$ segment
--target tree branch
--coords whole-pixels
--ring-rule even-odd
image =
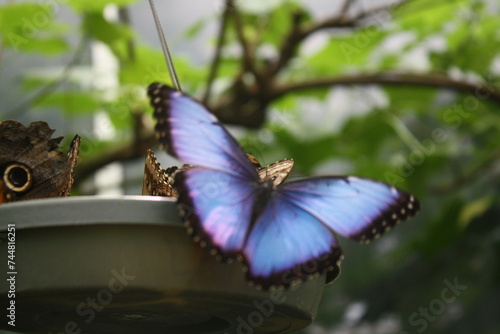
[[[375,7],[366,11],[363,11],[351,17],[347,16],[347,12],[352,4],[352,0],[348,0],[343,5],[339,14],[333,16],[321,21],[307,25],[299,25],[300,21],[296,14],[294,14],[294,23],[290,32],[284,40],[279,48],[281,52],[276,61],[270,64],[267,71],[270,76],[276,75],[282,68],[284,68],[295,55],[300,43],[309,36],[321,30],[336,28],[353,28],[359,26],[359,21],[367,18],[381,11],[394,7],[394,5],[384,5]],[[397,6],[400,6],[410,0],[406,0],[404,1],[400,1]]]
[[[489,85],[475,84],[460,81],[438,74],[386,73],[357,75],[309,81],[300,83],[276,85],[275,89],[270,94],[266,100],[259,101],[260,96],[250,91],[237,94],[230,100],[220,100],[216,106],[212,109],[222,123],[245,126],[251,128],[259,128],[265,120],[266,108],[269,103],[278,98],[287,94],[302,90],[313,89],[338,85],[374,85],[372,84],[407,86],[425,86],[456,90],[480,95],[483,99],[487,97],[500,104],[500,91]],[[150,131],[140,133],[140,137],[111,148],[101,153],[95,159],[81,162],[75,170],[75,179],[77,184],[91,175],[97,170],[115,161],[124,161],[138,158],[144,156],[146,149],[157,144],[154,134]],[[433,191],[440,192],[445,192],[455,187],[454,185],[446,185]],[[459,185],[467,181],[470,177],[459,180]],[[484,169],[483,164],[477,169]],[[471,177],[477,174],[474,170]],[[237,109],[240,113],[234,113]]]
[[[302,17],[302,13],[294,13],[292,29],[284,40],[279,48],[281,50],[280,54],[275,62],[270,64],[268,71],[269,76],[274,76],[284,68],[295,55],[300,43],[310,35],[321,30],[331,28],[354,27],[356,26],[355,20],[347,19],[345,15],[335,16],[311,25],[304,26],[299,24]]]
[[[244,71],[249,71],[254,74],[255,78],[258,79],[258,74],[254,63],[253,52],[252,48],[244,35],[242,19],[238,9],[235,5],[233,0],[228,0],[230,7],[231,5],[232,11],[231,11],[234,21],[236,34],[240,43],[241,48],[243,53],[243,63]]]
[[[395,72],[349,75],[331,78],[317,79],[295,83],[281,82],[275,82],[278,73],[284,69],[295,55],[297,49],[302,41],[313,33],[325,29],[341,27],[357,27],[360,21],[379,11],[390,8],[385,6],[375,8],[347,17],[346,13],[311,24],[301,24],[301,13],[294,13],[292,28],[284,39],[280,48],[281,52],[278,58],[273,62],[269,62],[265,69],[256,68],[255,58],[253,47],[245,37],[243,31],[243,24],[239,13],[234,5],[234,0],[227,0],[223,20],[227,21],[232,14],[234,21],[237,35],[243,51],[243,69],[240,73],[236,73],[233,85],[229,92],[210,105],[214,113],[222,123],[239,125],[251,128],[261,127],[265,120],[266,113],[269,105],[272,101],[290,93],[306,90],[343,85],[376,85],[423,86],[454,90],[469,93],[481,99],[489,99],[500,104],[500,91],[490,85],[456,80],[441,74],[431,73],[426,74]],[[110,148],[92,160],[82,162],[75,171],[77,181],[83,180],[105,165],[115,161],[122,161],[137,158],[143,156],[146,149],[156,144],[155,137],[148,128],[143,133],[136,131],[140,135],[135,140]],[[222,22],[219,33],[219,37],[206,90],[203,98],[206,102],[210,95],[211,87],[217,71],[227,23]],[[255,77],[257,84],[248,85],[241,79],[244,72],[251,72]]]
[[[477,83],[473,83],[457,80],[441,74],[425,74],[394,72],[385,73],[350,75],[334,78],[329,78],[319,79],[288,84],[276,84],[275,89],[271,96],[272,100],[285,95],[297,91],[328,87],[338,85],[374,85],[372,84],[407,86],[424,86],[455,90],[473,94],[482,99],[488,98],[500,104],[500,91],[494,87],[489,85]]]

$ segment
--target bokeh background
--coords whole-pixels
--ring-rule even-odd
[[[292,178],[315,175],[355,175],[381,180],[412,192],[421,202],[421,213],[368,246],[342,239],[345,256],[341,276],[325,290],[316,321],[301,334],[422,333],[500,333],[500,319],[500,4],[497,0],[329,1],[258,1],[190,0],[174,2],[157,1],[157,7],[171,50],[183,90],[207,104],[239,140],[243,147],[265,165],[287,157],[296,160]],[[73,195],[114,194],[140,194],[145,150],[152,146],[159,153],[154,137],[151,111],[144,91],[152,81],[170,81],[147,0],[76,0],[0,1],[0,7],[0,120],[15,119],[25,123],[44,119],[69,141],[77,132],[83,139]],[[163,167],[179,164],[165,154],[159,154]]]

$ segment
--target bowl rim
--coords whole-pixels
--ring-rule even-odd
[[[16,229],[97,224],[140,224],[164,226],[182,226],[182,220],[178,212],[176,200],[172,198],[153,196],[129,195],[121,196],[79,196],[59,198],[51,198],[37,199],[8,203],[0,205],[0,231],[8,230],[8,224],[15,224]]]

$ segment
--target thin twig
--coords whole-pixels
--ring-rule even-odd
[[[135,41],[133,37],[132,37],[127,40],[127,50],[128,60],[132,62],[136,61],[136,48]],[[128,26],[132,26],[132,24],[129,9],[128,7],[124,7],[119,9],[119,15],[120,21],[124,23]]]
[[[307,33],[302,28],[300,24],[302,13],[293,13],[292,26],[290,31],[287,36],[284,40],[279,48],[281,51],[277,61],[268,65],[268,76],[271,77],[276,75],[290,60],[294,56],[297,49],[301,41],[306,37]]]
[[[244,35],[243,22],[240,14],[233,0],[228,0],[229,4],[232,8],[231,13],[233,17],[235,26],[235,31],[243,52],[243,63],[244,71],[242,72],[248,71],[252,73],[257,81],[260,81],[260,76],[256,68],[254,63],[253,52],[253,48],[252,48]]]
[[[351,7],[351,5],[356,1],[350,0],[344,0],[344,4],[343,2],[340,12],[340,16],[342,16],[346,15],[348,11]]]
[[[230,12],[232,9],[231,0],[226,0],[221,24],[219,28],[217,43],[214,56],[212,62],[207,80],[206,88],[202,100],[203,104],[207,104],[209,100],[211,94],[213,83],[216,77],[218,68],[220,63],[223,45],[224,45],[228,19],[230,16]]]

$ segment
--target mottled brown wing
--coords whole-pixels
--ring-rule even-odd
[[[272,180],[274,187],[279,185],[284,182],[290,173],[293,167],[294,163],[293,159],[286,159],[273,163],[269,166],[263,167],[257,159],[252,155],[247,153],[246,155],[250,161],[256,168],[258,173],[261,180]]]
[[[148,149],[146,158],[142,191],[142,195],[159,196],[178,198],[177,192],[173,186],[175,174],[180,168],[173,166],[166,169],[162,169],[155,155],[152,150]]]
[[[75,135],[67,154],[60,151],[59,145],[63,137],[51,138],[54,130],[50,128],[46,122],[41,121],[31,123],[28,127],[17,121],[8,120],[0,123],[0,203],[39,198],[69,196],[73,182],[72,172],[77,160],[80,137]]]
[[[162,169],[161,166],[152,150],[148,149],[146,158],[143,183],[142,192],[143,195],[158,196],[177,198],[178,194],[174,187],[175,174],[190,167],[189,165],[184,165],[180,168],[173,166],[166,169]],[[293,160],[289,159],[281,160],[263,168],[259,162],[253,155],[246,154],[250,161],[258,171],[259,177],[263,180],[271,179],[275,187],[285,181],[293,166]]]
[[[288,176],[293,168],[294,162],[292,159],[286,159],[273,163],[268,166],[258,168],[258,173],[261,180],[265,180],[269,179],[272,180],[274,187],[276,187],[285,181]]]

